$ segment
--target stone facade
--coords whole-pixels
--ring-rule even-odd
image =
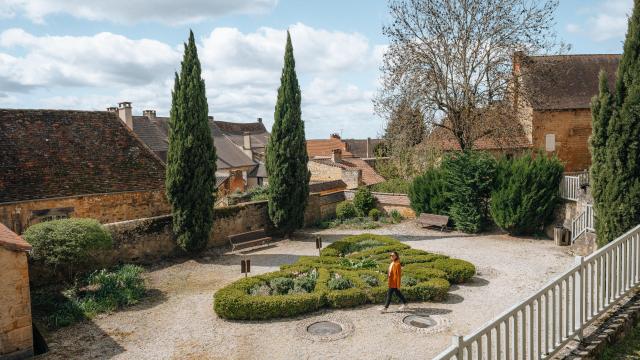
[[[546,149],[548,136],[552,134],[555,139],[553,146],[556,150],[548,153],[555,153],[558,157],[565,165],[565,171],[569,172],[586,170],[590,167],[591,161],[591,156],[588,143],[588,140],[591,134],[591,111],[588,109],[574,109],[570,110],[533,111],[532,118],[532,143],[534,149]]]
[[[22,233],[28,226],[42,221],[68,217],[93,218],[103,223],[107,223],[162,215],[170,213],[170,207],[163,190],[150,191],[128,192],[89,195],[8,203],[0,204],[0,223],[4,224],[17,233]]]
[[[308,168],[311,174],[311,180],[316,181],[330,181],[341,180],[346,184],[348,189],[352,189],[356,188],[362,184],[362,171],[357,168],[347,169],[337,166],[328,165],[313,161],[308,161]]]
[[[27,252],[30,248],[29,244],[0,224],[0,345],[0,359],[21,359],[33,356],[32,325]]]

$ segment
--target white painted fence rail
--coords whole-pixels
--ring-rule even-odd
[[[594,224],[594,213],[592,204],[587,204],[585,210],[577,216],[572,220],[571,229],[571,241],[572,243],[583,233],[588,230],[591,231],[595,231]]]
[[[640,282],[640,225],[587,257],[576,257],[576,264],[563,274],[546,285],[533,295],[492,320],[475,332],[467,336],[454,336],[452,346],[437,356],[435,360],[491,360],[546,359],[552,356],[570,340],[576,337],[581,337],[584,328],[594,321]]]
[[[580,185],[581,177],[578,175],[564,175],[561,180],[560,189],[560,194],[561,198],[569,200],[578,201],[578,196],[580,189]]]

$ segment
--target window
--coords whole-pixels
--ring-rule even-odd
[[[552,152],[556,151],[556,143],[555,134],[546,134],[545,137],[545,150],[548,152]]]
[[[74,209],[72,206],[67,208],[56,208],[50,209],[32,210],[31,217],[29,223],[34,224],[42,222],[55,220],[69,218],[72,213],[73,213]]]

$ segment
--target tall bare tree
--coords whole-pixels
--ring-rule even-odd
[[[486,137],[497,139],[510,137],[521,128],[514,117],[513,101],[509,101],[513,75],[512,60],[515,53],[536,54],[562,50],[564,45],[557,42],[554,30],[554,13],[558,5],[558,0],[389,0],[388,5],[392,20],[382,31],[391,40],[384,58],[382,87],[375,101],[377,111],[386,118],[402,103],[409,99],[423,111],[429,131],[439,128],[453,137],[461,149],[471,149],[477,140]]]

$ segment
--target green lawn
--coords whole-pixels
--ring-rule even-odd
[[[631,333],[626,336],[622,341],[607,349],[606,349],[600,359],[603,360],[621,360],[640,359],[640,324],[638,324]]]

